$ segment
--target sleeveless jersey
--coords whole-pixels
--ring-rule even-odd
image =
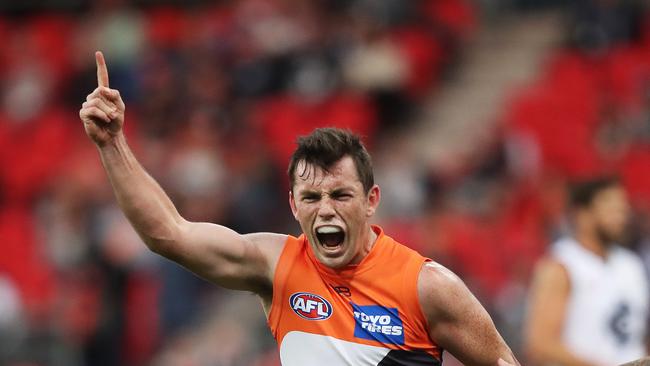
[[[572,239],[566,238],[555,243],[552,248],[552,256],[564,266],[568,274],[571,289],[566,311],[563,333],[563,341],[570,350],[582,358],[603,365],[616,365],[637,359],[645,355],[644,338],[647,324],[649,293],[647,277],[642,262],[633,252],[618,246],[612,247],[605,260],[591,252]]]
[[[351,365],[356,366],[441,365],[441,349],[430,339],[425,318],[418,301],[417,282],[422,265],[429,259],[387,237],[379,227],[372,226],[378,237],[368,255],[357,265],[351,265],[336,271],[320,263],[314,255],[304,234],[297,238],[289,235],[277,265],[273,286],[273,299],[268,321],[272,333],[278,343],[281,361],[284,366],[326,366]]]

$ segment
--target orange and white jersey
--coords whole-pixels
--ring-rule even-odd
[[[284,366],[301,365],[322,366],[345,365],[363,366],[418,365],[441,365],[441,350],[429,337],[427,324],[418,300],[417,281],[422,264],[429,260],[385,235],[379,227],[372,227],[379,236],[369,254],[357,265],[352,265],[336,271],[325,266],[316,259],[305,236],[295,237],[289,236],[277,265],[273,287],[273,299],[268,321],[271,330],[279,345],[281,361]]]

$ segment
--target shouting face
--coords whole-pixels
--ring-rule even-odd
[[[345,156],[330,167],[327,171],[315,166],[301,162],[297,165],[295,183],[290,194],[290,203],[293,214],[307,237],[314,254],[319,261],[330,268],[338,269],[350,264],[359,263],[370,250],[376,237],[369,224],[370,217],[375,213],[380,197],[379,187],[375,185],[367,192],[365,192],[352,158]]]

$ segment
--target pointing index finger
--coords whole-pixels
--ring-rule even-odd
[[[109,80],[107,68],[104,57],[101,51],[97,51],[95,54],[97,69],[97,74],[98,86],[109,87]]]

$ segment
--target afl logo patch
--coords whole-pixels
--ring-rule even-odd
[[[298,293],[294,293],[289,299],[292,310],[300,317],[307,320],[324,320],[329,318],[332,314],[333,310],[331,304],[321,296],[304,292],[300,292]]]

